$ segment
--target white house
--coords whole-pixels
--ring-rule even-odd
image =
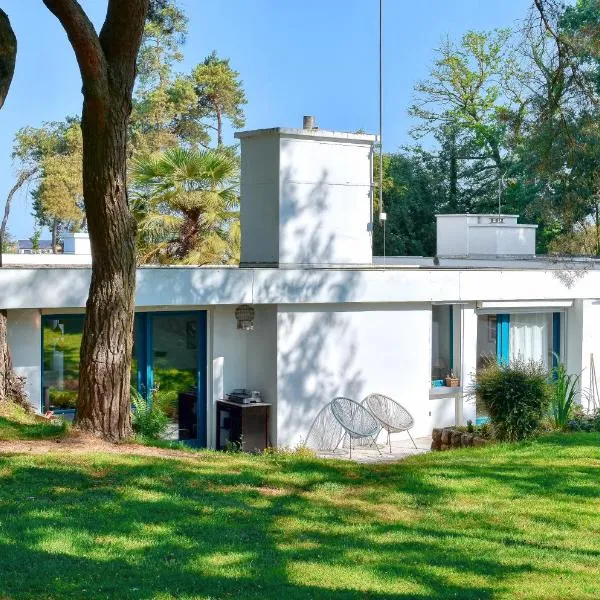
[[[552,364],[556,356],[588,386],[591,357],[600,357],[600,270],[596,261],[535,258],[535,226],[519,224],[515,215],[439,215],[437,258],[401,257],[371,258],[373,136],[316,130],[275,128],[236,134],[241,141],[242,250],[241,267],[146,267],[138,269],[137,306],[132,384],[142,390],[157,388],[185,399],[196,423],[190,436],[200,445],[215,445],[215,402],[236,387],[258,390],[271,406],[271,443],[291,446],[303,441],[317,413],[333,396],[344,395],[360,401],[368,392],[379,392],[397,399],[414,415],[416,436],[430,433],[432,428],[476,418],[475,404],[463,400],[461,390],[468,387],[480,361],[491,354],[503,360],[519,355]],[[71,410],[76,396],[79,348],[90,275],[88,248],[78,238],[71,254],[37,264],[16,260],[0,270],[0,307],[8,309],[10,343],[17,372],[26,376],[30,401],[37,410]],[[250,305],[255,311],[253,330],[238,330],[235,312],[240,305]],[[460,388],[439,386],[451,372],[460,379]]]

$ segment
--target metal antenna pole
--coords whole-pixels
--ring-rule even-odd
[[[384,256],[384,264],[386,255],[385,238],[385,220],[387,216],[384,211],[383,198],[383,0],[379,0],[379,206],[380,222],[383,222],[384,230],[383,246]]]

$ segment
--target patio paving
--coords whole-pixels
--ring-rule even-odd
[[[358,463],[382,463],[399,461],[409,457],[429,452],[431,447],[431,436],[415,438],[416,450],[410,440],[402,438],[391,441],[391,453],[388,445],[380,443],[378,445],[381,455],[371,446],[353,446],[351,459],[347,447],[342,448],[341,446],[333,452],[320,451],[316,454],[322,458],[332,458],[345,460],[352,460]]]

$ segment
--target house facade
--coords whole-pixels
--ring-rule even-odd
[[[415,435],[428,435],[432,428],[477,419],[477,407],[464,396],[478,367],[488,358],[504,361],[518,358],[539,360],[549,367],[561,360],[570,372],[582,374],[582,388],[593,388],[593,357],[600,353],[600,270],[594,261],[535,258],[535,227],[519,224],[515,215],[439,215],[437,258],[405,257],[371,257],[373,136],[323,131],[279,128],[240,133],[242,254],[240,267],[145,267],[138,269],[132,385],[171,411],[174,438],[190,440],[201,446],[215,447],[216,402],[236,387],[257,390],[271,406],[270,433],[272,445],[294,446],[304,441],[319,410],[335,396],[344,395],[359,401],[370,392],[379,392],[395,398],[415,416]],[[36,411],[72,412],[77,394],[79,352],[90,274],[89,260],[74,252],[73,257],[39,259],[47,264],[8,264],[0,270],[0,306],[8,310],[9,339],[17,372],[26,377],[30,400]],[[251,307],[251,326],[239,328],[235,309]],[[457,388],[445,386],[448,374],[459,380]]]

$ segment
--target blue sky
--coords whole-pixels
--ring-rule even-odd
[[[214,49],[221,56],[230,58],[233,67],[241,73],[248,99],[246,110],[247,128],[282,126],[300,127],[303,114],[315,114],[319,127],[337,130],[375,132],[378,126],[378,0],[180,0],[190,19],[190,28],[182,70],[188,71]],[[385,0],[385,34],[384,149],[391,151],[410,141],[407,109],[411,103],[413,83],[426,77],[434,55],[433,51],[446,36],[457,38],[468,29],[488,29],[516,26],[527,14],[530,0]],[[14,179],[15,169],[10,157],[14,133],[24,125],[39,126],[43,121],[59,120],[70,114],[79,114],[81,109],[81,84],[73,52],[60,25],[39,0],[1,0],[1,6],[8,14],[18,37],[19,47],[15,77],[4,108],[0,112],[0,211]],[[28,194],[24,192],[15,199],[9,222],[9,230],[14,237],[24,238],[31,236],[34,226]],[[107,0],[79,0],[98,28],[101,24]]]

